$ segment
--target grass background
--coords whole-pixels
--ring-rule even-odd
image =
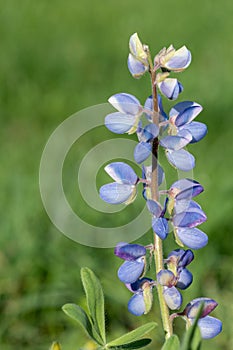
[[[185,295],[186,299],[204,295],[216,299],[220,304],[214,314],[223,320],[223,333],[215,339],[203,343],[203,349],[232,349],[233,278],[232,273],[232,202],[233,192],[232,175],[233,171],[232,152],[232,71],[233,53],[232,30],[233,4],[231,0],[217,1],[213,0],[143,1],[136,0],[68,1],[3,0],[0,5],[0,116],[1,120],[0,137],[1,166],[0,177],[1,184],[0,201],[1,210],[0,231],[0,343],[3,350],[24,349],[47,349],[54,339],[61,341],[65,350],[72,350],[86,344],[85,334],[61,312],[61,306],[68,301],[84,304],[83,290],[80,283],[79,270],[82,265],[92,268],[101,279],[106,293],[107,325],[112,337],[154,318],[159,322],[158,307],[154,306],[153,312],[141,318],[136,318],[128,314],[126,306],[129,294],[117,280],[116,270],[120,263],[114,256],[111,249],[99,250],[74,243],[57,231],[48,218],[41,202],[38,184],[38,173],[40,158],[45,144],[52,131],[68,116],[85,107],[105,102],[110,95],[122,91],[134,94],[143,102],[149,93],[149,81],[145,77],[139,81],[133,80],[127,70],[128,38],[136,30],[144,42],[149,43],[153,53],[172,43],[176,48],[186,44],[193,53],[193,64],[180,78],[185,88],[181,99],[193,99],[205,106],[201,118],[208,126],[209,130],[208,136],[191,150],[198,160],[194,177],[204,185],[205,191],[199,201],[207,213],[208,221],[202,226],[209,236],[209,246],[196,253],[192,268],[195,278],[192,288]],[[67,168],[65,182],[70,182],[69,190],[76,189],[72,172],[78,153],[74,154]],[[156,333],[151,350],[161,346],[161,333]],[[82,145],[84,150],[89,148],[87,139]],[[92,220],[91,213],[87,214],[87,219]],[[89,349],[91,345],[87,343],[85,347]]]

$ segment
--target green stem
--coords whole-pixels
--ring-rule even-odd
[[[158,177],[158,148],[159,144],[158,137],[153,140],[152,149],[152,166],[151,185],[151,189],[152,199],[159,202]],[[158,284],[157,287],[161,316],[166,338],[168,338],[173,334],[172,323],[170,320],[169,310],[164,299],[163,294],[163,286]],[[160,270],[164,269],[163,256],[163,248],[162,241],[158,235],[154,234],[154,257],[156,269],[156,275]],[[150,71],[152,87],[153,107],[153,123],[159,126],[159,120],[158,105],[156,83],[156,72],[150,63]]]

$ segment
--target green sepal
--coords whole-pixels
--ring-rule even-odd
[[[62,308],[62,309],[66,315],[67,315],[74,320],[79,323],[91,339],[100,345],[104,345],[103,341],[99,335],[93,327],[86,312],[79,306],[75,304],[65,304]]]
[[[172,216],[173,208],[174,210],[175,201],[173,197],[169,197],[168,203],[167,206],[167,210],[170,216],[171,214]]]
[[[179,339],[177,335],[173,335],[167,339],[163,346],[161,350],[180,350],[180,343]]]
[[[152,290],[150,285],[149,284],[144,287],[143,288],[143,297],[145,305],[145,310],[144,314],[150,313],[148,312],[151,310],[153,301],[153,295]]]
[[[90,314],[91,320],[96,331],[99,335],[102,340],[102,344],[106,344],[105,327],[105,322],[104,299],[104,295],[103,290],[101,284],[99,280],[93,272],[93,271],[86,267],[81,269],[81,278],[83,285],[85,291],[88,309]]]
[[[123,344],[125,345],[136,341],[138,340],[157,326],[157,323],[153,322],[150,322],[143,325],[128,333],[127,333],[120,337],[112,341],[107,344],[107,347],[113,347],[120,346]]]
[[[147,338],[144,338],[130,343],[124,344],[122,344],[118,346],[113,346],[109,347],[109,349],[113,349],[117,350],[124,349],[138,349],[146,346],[151,343],[151,339]]]

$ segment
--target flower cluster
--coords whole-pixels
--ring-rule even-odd
[[[176,181],[167,190],[159,189],[164,180],[164,171],[158,163],[158,148],[164,149],[167,160],[175,168],[186,172],[192,170],[195,165],[195,157],[184,148],[188,145],[196,143],[203,139],[207,132],[206,124],[194,120],[202,110],[202,106],[196,102],[186,101],[176,103],[167,114],[164,110],[161,96],[158,91],[170,100],[175,100],[183,90],[183,85],[175,78],[169,76],[183,71],[191,64],[191,52],[184,46],[177,50],[172,45],[167,48],[163,48],[152,60],[148,45],[142,44],[136,32],[130,37],[129,45],[128,68],[133,77],[140,78],[147,72],[151,75],[152,93],[143,104],[134,96],[128,93],[118,93],[110,97],[108,101],[117,110],[105,116],[105,125],[112,132],[119,134],[137,134],[138,142],[134,150],[134,158],[137,164],[142,164],[142,173],[141,178],[128,164],[121,162],[115,162],[106,166],[105,171],[115,181],[100,187],[100,197],[108,203],[115,204],[125,203],[130,205],[136,197],[140,183],[143,185],[142,194],[152,218],[151,225],[154,237],[154,244],[150,244],[146,247],[138,244],[120,243],[115,247],[115,255],[124,260],[118,271],[118,277],[133,294],[128,303],[128,310],[133,314],[138,316],[148,313],[152,307],[153,295],[152,291],[155,286],[158,290],[161,303],[171,310],[179,310],[182,304],[182,295],[180,291],[189,287],[193,280],[193,275],[187,268],[194,258],[193,250],[202,249],[208,242],[208,236],[197,227],[208,219],[198,203],[192,199],[204,191],[201,184],[193,179],[183,178]],[[221,321],[207,315],[218,305],[214,300],[202,297],[193,300],[185,308],[183,312],[174,313],[163,324],[167,324],[176,317],[181,316],[189,327],[193,322],[200,304],[204,304],[203,311],[198,323],[203,338],[211,338],[217,335],[221,330]],[[181,248],[173,250],[165,259],[160,255],[162,251],[159,247],[168,236],[172,230],[175,241]],[[149,269],[146,263],[147,247],[151,247],[149,252],[155,255],[156,278],[152,279],[145,276]],[[152,172],[152,165],[145,163],[151,155],[156,159]],[[172,335],[171,327],[167,332]],[[151,176],[156,170],[156,177]]]
[[[109,102],[119,111],[107,115],[105,119],[105,125],[111,131],[118,134],[126,133],[131,134],[136,132],[140,143],[135,147],[134,157],[136,162],[140,164],[146,160],[151,154],[151,144],[154,138],[162,134],[159,141],[160,145],[164,148],[169,163],[178,169],[185,171],[191,170],[195,165],[195,159],[184,147],[189,144],[198,142],[207,134],[207,128],[204,123],[193,121],[202,110],[201,106],[195,102],[187,101],[181,102],[175,105],[170,111],[168,118],[164,111],[160,95],[158,95],[159,118],[160,122],[158,126],[152,123],[153,107],[153,102],[150,96],[146,101],[143,107],[137,98],[132,95],[125,93],[119,93],[109,98]],[[143,114],[150,123],[143,126],[142,119]]]
[[[166,262],[169,269],[160,270],[157,276],[158,283],[164,287],[163,292],[165,300],[168,306],[171,310],[180,309],[182,302],[182,296],[178,289],[184,290],[189,287],[193,280],[192,273],[185,267],[190,264],[194,257],[194,256],[191,250],[186,250],[178,249],[171,252],[168,256]]]

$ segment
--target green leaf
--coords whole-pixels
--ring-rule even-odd
[[[201,341],[202,341],[199,328],[198,325],[198,319],[199,319],[203,309],[204,305],[204,303],[202,303],[199,308],[198,312],[194,322],[192,325],[186,332],[182,343],[181,350],[200,350],[201,346]]]
[[[179,339],[177,335],[172,335],[171,337],[167,339],[162,348],[162,350],[179,350],[180,348],[180,343]]]
[[[102,287],[99,280],[93,272],[93,271],[85,267],[81,269],[81,277],[86,296],[89,313],[95,329],[100,336],[104,344],[106,343],[105,328],[105,323],[104,300],[104,296]]]
[[[122,336],[112,341],[107,344],[108,347],[113,347],[120,346],[123,344],[128,344],[137,340],[138,340],[157,326],[158,325],[154,322],[151,322],[141,326],[130,332],[125,334]]]
[[[197,327],[194,334],[193,340],[191,345],[191,349],[194,350],[199,350],[201,349],[202,341],[201,333],[199,327]]]
[[[114,349],[118,350],[123,349],[138,349],[146,346],[151,343],[151,339],[145,338],[130,343],[118,345],[119,346],[113,346],[108,349]]]
[[[96,342],[101,345],[103,345],[103,341],[95,330],[92,325],[87,314],[86,313],[81,307],[75,304],[65,304],[62,308],[62,309],[66,315],[67,315],[74,320],[79,323],[89,336],[90,337]]]

